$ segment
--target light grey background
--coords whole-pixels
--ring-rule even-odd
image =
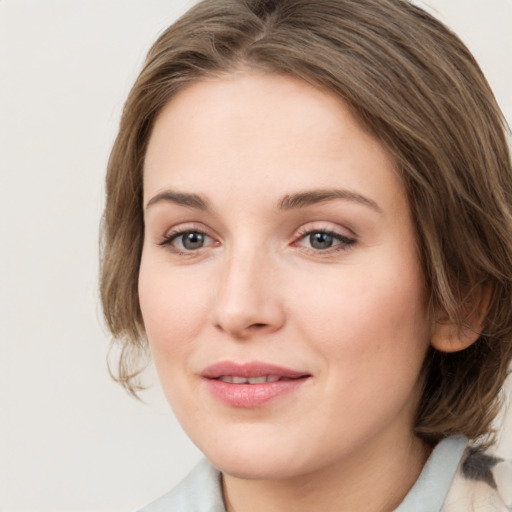
[[[102,208],[104,170],[124,100],[148,47],[162,29],[194,2],[183,0],[0,0],[0,512],[128,512],[159,495],[179,481],[201,455],[183,434],[156,386],[144,396],[146,405],[134,401],[109,379],[105,365],[108,342],[97,299],[98,226]],[[485,71],[508,120],[512,122],[512,3],[508,0],[428,0],[428,4],[467,42]],[[509,416],[499,451],[512,458],[512,420]]]

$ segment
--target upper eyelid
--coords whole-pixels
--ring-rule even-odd
[[[215,239],[203,230],[195,228],[190,229],[184,228],[186,229],[178,229],[174,232],[170,232],[168,231],[156,245],[176,254],[183,256],[196,256],[202,253],[202,249],[206,249],[212,246],[217,245]],[[196,249],[188,249],[184,247],[179,247],[183,245],[183,239],[181,244],[175,245],[177,239],[188,233],[199,233],[210,239],[212,243],[209,243]]]
[[[194,232],[199,233],[214,241],[217,239],[206,228],[195,225],[195,223],[185,223],[183,224],[179,224],[166,230],[163,235],[159,236],[159,241],[156,242],[156,245],[163,247],[172,245],[175,240],[184,234]]]
[[[335,235],[345,238],[352,239],[357,239],[358,235],[353,230],[346,226],[342,226],[336,223],[324,221],[312,221],[310,222],[304,223],[301,227],[296,230],[297,236],[303,236],[309,233],[314,232],[324,232]]]
[[[355,240],[359,238],[353,230],[346,226],[341,226],[335,222],[318,220],[315,219],[304,223],[298,228],[294,229],[291,235],[291,244],[311,233],[318,232],[325,232],[342,239]],[[159,237],[164,243],[170,239],[175,238],[185,233],[192,232],[197,232],[207,236],[217,241],[222,240],[222,237],[218,235],[216,231],[210,228],[202,222],[191,221],[187,222],[182,222],[168,228]]]
[[[212,239],[214,238],[204,231],[196,229],[184,229],[186,230],[181,230],[164,235],[164,241],[172,241],[186,234],[191,233],[197,233]]]
[[[341,244],[345,243],[346,244],[352,244],[356,242],[357,238],[353,236],[346,235],[333,230],[323,229],[310,229],[299,235],[291,244],[296,244],[301,241],[305,239],[310,235],[314,233],[324,233],[329,235],[338,240]]]
[[[178,235],[182,233],[193,232],[198,232],[209,236],[213,238],[214,237],[211,232],[212,230],[207,227],[202,223],[194,222],[189,222],[179,223],[165,230],[163,237],[167,237],[172,236],[177,234]]]
[[[303,238],[313,233],[324,233],[340,239],[351,240],[355,239],[355,237],[341,233],[335,230],[329,229],[310,229],[299,235],[299,238]]]

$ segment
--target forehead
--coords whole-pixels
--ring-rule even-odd
[[[314,87],[298,79],[276,75],[248,73],[196,82],[179,92],[162,110],[156,121],[146,154],[144,178],[145,202],[151,196],[167,187],[193,192],[224,189],[231,191],[231,197],[244,195],[246,191],[269,199],[274,190],[279,194],[286,188],[298,190],[338,188],[365,189],[366,195],[378,191],[388,195],[387,201],[392,202],[396,194],[403,195],[403,188],[396,175],[394,163],[388,152],[372,135],[367,132],[345,104],[336,96]]]

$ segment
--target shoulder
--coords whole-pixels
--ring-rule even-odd
[[[205,459],[199,462],[188,476],[169,492],[142,508],[137,512],[225,512],[222,496],[221,481],[221,473],[216,469]]]
[[[470,445],[466,449],[459,465],[443,508],[443,512],[459,512],[471,510],[477,512],[512,512],[512,462],[504,460],[496,456],[491,451]]]

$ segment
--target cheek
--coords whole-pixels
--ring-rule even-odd
[[[205,295],[206,287],[197,286],[197,282],[191,275],[170,271],[168,265],[142,257],[139,277],[139,299],[147,337],[157,368],[162,361],[177,361],[184,350],[193,348],[194,340],[203,326],[207,308],[208,299]]]
[[[408,259],[382,256],[374,259],[372,265],[358,264],[336,269],[324,275],[317,275],[300,284],[294,295],[301,298],[295,302],[296,312],[295,317],[300,319],[302,329],[309,339],[313,339],[331,360],[347,361],[362,368],[372,365],[376,368],[376,361],[389,362],[398,358],[407,361],[414,359],[416,367],[421,362],[429,340],[429,326],[422,277],[415,258]]]
[[[429,324],[426,311],[421,277],[413,265],[409,274],[403,267],[401,272],[391,272],[392,267],[383,265],[379,268],[352,268],[338,274],[344,278],[325,280],[311,280],[308,287],[310,294],[299,291],[304,300],[296,302],[302,337],[308,341],[315,354],[321,356],[321,375],[330,400],[322,412],[330,423],[346,426],[340,429],[348,435],[354,435],[353,427],[366,434],[372,429],[384,428],[406,407],[412,417],[422,384],[418,380],[429,343]]]

